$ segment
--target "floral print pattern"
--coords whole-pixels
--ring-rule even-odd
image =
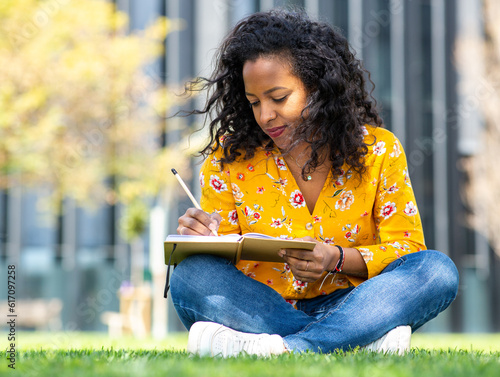
[[[358,248],[365,262],[366,263],[367,263],[373,260],[373,253],[370,249],[364,248]]]
[[[406,206],[403,212],[407,215],[410,216],[414,216],[418,213],[416,205],[411,201],[406,203]]]
[[[223,191],[227,191],[227,186],[225,182],[220,178],[216,175],[211,175],[210,178],[210,187],[212,187],[215,191],[217,193],[222,193]]]
[[[340,195],[340,197],[337,201],[335,205],[335,209],[339,209],[342,211],[349,210],[351,206],[354,201],[354,196],[351,191],[343,191]]]
[[[296,292],[300,293],[306,288],[308,284],[307,282],[303,282],[294,278],[293,279],[293,288]]]
[[[387,219],[392,216],[396,212],[397,208],[395,203],[391,202],[387,202],[382,208],[380,214],[380,215],[384,217],[384,219]]]
[[[391,153],[390,152],[390,157],[399,157],[402,152],[400,146],[401,145],[397,142],[396,141],[393,145],[393,149]]]
[[[381,141],[377,143],[373,150],[373,153],[379,156],[383,155],[386,151],[385,144],[386,146],[385,142]]]
[[[297,208],[304,207],[306,203],[305,202],[304,198],[300,190],[295,190],[295,191],[291,193],[290,204],[291,202],[292,207]]]
[[[282,219],[276,219],[272,218],[271,227],[276,228],[281,228],[283,225],[282,221],[280,220]]]
[[[244,194],[241,191],[237,184],[233,183],[231,183],[232,193],[233,191],[233,196],[235,199],[235,200],[239,202],[243,198]]]
[[[276,166],[281,170],[287,170],[286,164],[283,158],[281,157],[277,157],[275,158]]]
[[[325,244],[357,248],[361,254],[367,266],[369,278],[377,275],[392,261],[405,254],[425,249],[421,222],[412,189],[404,152],[398,140],[388,130],[366,126],[362,129],[369,150],[365,158],[367,170],[361,182],[348,166],[343,166],[340,176],[328,175],[311,214],[305,198],[279,150],[269,151],[258,149],[253,158],[246,160],[242,158],[224,166],[224,171],[220,170],[221,149],[214,152],[205,162],[200,172],[201,206],[208,213],[217,212],[223,217],[218,234],[258,232],[285,239],[301,238],[310,236]],[[246,275],[273,288],[285,298],[293,302],[298,299],[311,298],[362,283],[363,279],[337,274],[332,278],[324,276],[315,282],[307,283],[296,280],[289,266],[285,263],[241,261],[236,266]]]
[[[399,189],[396,184],[394,184],[387,189],[387,193],[390,194],[396,193]]]
[[[341,230],[346,232],[344,236],[347,240],[349,242],[355,242],[358,234],[360,232],[360,228],[359,225],[350,226],[352,225],[350,224],[346,224]]]
[[[233,210],[231,211],[230,211],[228,216],[228,220],[231,225],[237,225],[238,223],[238,219],[237,210]]]

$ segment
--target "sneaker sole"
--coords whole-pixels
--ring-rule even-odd
[[[223,327],[222,325],[210,322],[201,322],[201,321],[193,324],[190,329],[188,338],[187,351],[189,354],[201,356],[215,356],[210,352],[200,352],[201,346],[207,336],[211,338],[215,334],[219,328]],[[210,339],[205,341],[210,341]]]

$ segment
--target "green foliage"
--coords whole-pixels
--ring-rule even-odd
[[[473,351],[432,351],[415,349],[405,357],[356,352],[327,354],[294,354],[264,359],[249,356],[230,359],[219,359],[190,357],[183,351],[161,350],[85,349],[81,350],[26,351],[20,353],[17,363],[18,372],[25,376],[61,376],[65,375],[78,376],[195,376],[277,376],[281,375],[303,377],[324,376],[389,377],[393,376],[416,377],[427,376],[454,377],[485,376],[497,376],[500,365],[500,353],[487,354]],[[0,368],[1,372],[6,371],[5,362]],[[1,358],[5,359],[4,355],[0,354]]]
[[[159,376],[208,376],[260,376],[312,377],[316,376],[369,377],[406,377],[437,376],[442,377],[497,376],[500,365],[500,350],[499,335],[427,334],[414,334],[413,343],[419,345],[404,357],[354,351],[346,353],[318,354],[290,354],[264,359],[249,356],[229,359],[190,357],[184,352],[188,334],[182,333],[160,340],[124,338],[112,339],[103,334],[81,333],[19,333],[20,347],[15,369],[23,376]],[[0,374],[7,373],[7,362],[0,363]],[[6,360],[4,352],[0,352],[0,359]],[[436,340],[440,340],[437,349],[433,345]]]
[[[145,229],[147,222],[149,213],[148,209],[144,203],[139,200],[135,200],[128,206],[126,211],[124,215],[121,219],[121,230],[124,237],[129,242],[140,236]]]
[[[165,126],[164,115],[174,101],[158,76],[147,74],[147,68],[163,51],[163,41],[173,23],[160,17],[145,30],[134,33],[128,33],[128,19],[125,13],[116,11],[112,2],[95,0],[70,1],[66,0],[1,0],[0,8],[0,188],[16,185],[50,187],[55,204],[68,196],[84,204],[104,202],[128,204],[140,198],[155,195],[170,182],[168,161],[176,161],[180,170],[185,164],[185,154],[178,150],[162,148],[157,141]]]

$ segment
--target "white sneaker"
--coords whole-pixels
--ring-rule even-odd
[[[362,349],[375,352],[388,353],[403,355],[410,350],[411,338],[411,326],[398,326],[377,340],[361,348]]]
[[[187,351],[191,354],[203,356],[217,356],[228,357],[237,356],[241,354],[264,356],[278,355],[286,352],[282,337],[278,335],[260,334],[255,334],[239,332],[219,324],[210,322],[197,322],[191,326],[189,333]]]

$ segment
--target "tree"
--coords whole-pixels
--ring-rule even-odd
[[[161,147],[159,140],[164,125],[162,116],[173,101],[159,79],[146,73],[145,69],[162,51],[162,43],[171,24],[165,19],[159,19],[145,31],[131,35],[127,33],[127,17],[107,2],[90,0],[69,3],[64,0],[3,0],[0,5],[0,137],[0,185],[5,188],[17,184],[51,187],[56,204],[64,197],[71,197],[83,202],[129,203],[144,195],[155,195],[162,186],[167,184],[168,161],[183,156],[177,151]],[[110,177],[116,177],[116,185],[109,185]]]
[[[484,119],[484,126],[482,133],[478,135],[480,146],[476,154],[466,160],[465,166],[469,177],[469,182],[466,188],[466,198],[472,212],[471,222],[475,229],[487,237],[499,257],[500,255],[500,202],[497,197],[500,190],[500,171],[498,167],[498,151],[500,144],[500,26],[498,22],[500,15],[500,3],[495,0],[483,0],[484,37],[478,37],[461,40],[458,45],[457,54],[459,67],[467,79],[464,86],[469,92],[467,110],[475,109],[480,110]]]
[[[163,43],[167,33],[176,24],[164,18],[159,18],[145,30],[129,34],[127,15],[116,10],[111,2],[92,0],[73,2],[66,0],[1,0],[0,8],[0,189],[8,190],[12,187],[48,188],[51,193],[50,202],[53,213],[60,214],[65,198],[75,199],[82,206],[97,206],[104,203],[111,205],[121,203],[124,208],[122,219],[122,235],[132,246],[135,256],[141,247],[140,237],[147,223],[149,214],[144,205],[145,200],[155,197],[172,184],[177,184],[169,170],[173,161],[178,169],[187,170],[189,149],[183,145],[165,147],[160,140],[166,126],[165,117],[169,108],[177,103],[178,97],[170,93],[156,74],[148,74],[148,68],[163,51]],[[62,238],[62,221],[59,215],[59,233]],[[135,270],[133,276],[141,275]]]

